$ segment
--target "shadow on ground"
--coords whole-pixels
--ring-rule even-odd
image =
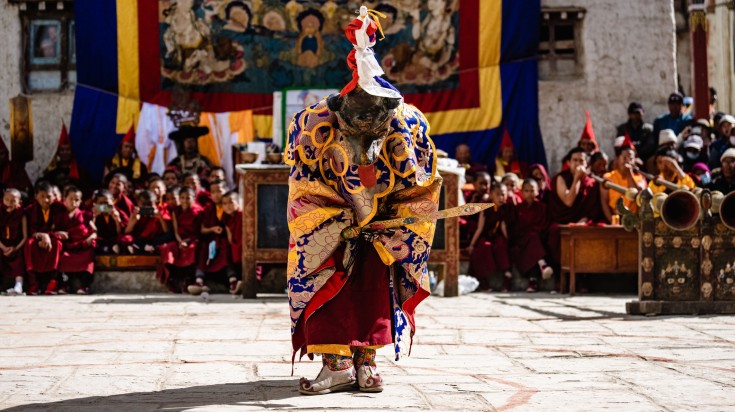
[[[181,411],[193,408],[201,408],[205,409],[217,406],[251,406],[267,409],[276,409],[293,408],[297,406],[287,403],[281,403],[277,401],[299,396],[296,378],[287,380],[267,380],[252,382],[200,386],[151,392],[142,392],[105,396],[97,396],[73,399],[48,403],[38,403],[18,406],[5,409],[5,411],[21,412],[28,411],[90,411],[153,411],[157,410],[176,411]]]
[[[257,299],[244,299],[239,296],[234,296],[227,294],[210,294],[206,300],[200,296],[180,295],[169,295],[163,294],[157,295],[144,295],[143,296],[133,295],[126,297],[118,295],[107,297],[101,296],[90,303],[95,304],[143,304],[166,303],[181,303],[194,302],[218,304],[248,303],[253,304],[258,304],[274,302],[283,303],[287,302],[287,295],[283,294],[277,294],[259,295]]]

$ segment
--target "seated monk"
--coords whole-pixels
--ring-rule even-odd
[[[124,228],[127,224],[127,220],[123,225],[120,212],[115,208],[112,194],[108,191],[103,189],[95,192],[93,199],[94,200],[93,213],[94,222],[97,236],[96,241],[96,252],[103,254],[120,254],[118,242],[120,236]]]
[[[131,199],[126,195],[127,191],[127,185],[128,181],[126,175],[119,173],[113,175],[108,184],[108,189],[113,199],[113,203],[120,215],[121,225],[125,228],[135,206]]]
[[[41,180],[35,186],[35,201],[26,210],[26,216],[28,227],[28,239],[25,249],[25,260],[29,283],[28,294],[38,294],[43,289],[47,295],[56,294],[58,285],[57,273],[62,246],[62,241],[68,238],[68,233],[62,230],[67,227],[68,216],[66,208],[62,203],[53,201],[52,184]]]
[[[614,162],[614,170],[605,174],[604,178],[614,184],[629,188],[637,188],[639,192],[645,190],[647,184],[645,178],[635,170],[635,163],[636,155],[634,146],[628,137],[621,147],[615,148],[616,154]],[[638,209],[635,200],[630,200],[626,198],[620,193],[612,189],[601,188],[600,192],[601,196],[601,207],[607,221],[612,223],[612,215],[617,214],[616,207],[617,200],[622,197],[626,207],[634,213],[637,213]]]
[[[674,149],[664,148],[658,150],[655,155],[656,166],[659,171],[659,178],[680,186],[684,186],[691,189],[696,186],[691,176],[684,172],[680,166],[678,153]],[[649,188],[654,194],[662,192],[670,193],[672,191],[665,186],[657,183],[652,180],[649,184]]]
[[[490,201],[490,195],[488,190],[491,179],[490,175],[486,172],[478,172],[474,180],[473,185],[474,190],[464,195],[466,203],[486,203]],[[460,230],[460,248],[465,248],[469,245],[472,238],[476,231],[479,218],[479,214],[467,216],[459,218]]]
[[[10,154],[1,136],[0,139],[0,191],[4,191],[6,189],[16,189],[27,194],[32,190],[32,185],[25,169],[25,165],[21,163],[11,161],[9,156]]]
[[[50,163],[43,173],[40,180],[46,181],[60,188],[64,188],[68,185],[73,185],[79,187],[86,195],[90,180],[79,166],[73,152],[71,141],[64,124],[60,135],[56,152]]]
[[[65,229],[68,235],[63,242],[62,252],[59,259],[59,271],[64,274],[77,277],[79,282],[77,294],[88,294],[94,271],[94,266],[96,239],[96,231],[93,221],[92,213],[84,211],[79,208],[82,203],[82,191],[73,186],[68,186],[64,193],[64,202],[69,218]],[[62,277],[62,283],[58,293],[68,293],[67,277]]]
[[[512,173],[521,178],[525,177],[527,175],[526,164],[524,164],[515,159],[515,152],[513,144],[507,129],[504,132],[503,137],[498,154],[496,158],[494,176],[498,179],[502,179],[507,173]]]
[[[26,268],[23,249],[27,240],[27,221],[21,203],[21,193],[16,189],[6,189],[3,193],[3,203],[0,208],[0,278],[3,284],[0,291],[5,291],[7,287],[14,283],[14,287],[7,289],[7,294],[19,295],[23,293],[23,285],[26,274]]]
[[[104,173],[105,177],[111,174],[118,173],[124,174],[128,180],[132,182],[136,188],[144,188],[148,173],[146,165],[140,161],[135,148],[135,134],[131,125],[131,128],[122,140],[116,152],[110,160],[106,163]]]
[[[465,178],[468,186],[467,189],[471,190],[471,186],[477,173],[482,172],[487,172],[488,170],[486,165],[478,162],[472,162],[472,159],[470,147],[466,144],[459,144],[455,150],[455,158],[458,162],[460,166],[466,168]],[[465,186],[461,189],[466,190]]]
[[[207,157],[200,154],[198,147],[198,138],[207,134],[210,130],[206,127],[199,127],[183,126],[180,129],[169,134],[169,139],[173,140],[176,142],[179,155],[170,162],[168,166],[176,171],[180,174],[191,173],[198,175],[200,180],[207,180],[209,171],[212,167],[212,163]]]
[[[598,183],[587,174],[587,155],[581,147],[575,147],[567,153],[569,167],[552,178],[552,188],[549,206],[550,220],[549,237],[548,242],[551,255],[555,262],[559,264],[561,256],[560,225],[569,224],[587,224],[601,221],[603,215],[601,205]]]
[[[721,174],[713,180],[714,181],[707,186],[708,189],[721,192],[724,194],[728,194],[735,191],[735,148],[730,148],[725,151],[721,157]]]

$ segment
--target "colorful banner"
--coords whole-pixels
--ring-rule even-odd
[[[207,112],[253,111],[253,123],[260,136],[270,137],[274,91],[296,88],[342,88],[352,77],[345,60],[352,46],[341,32],[362,3],[349,0],[307,1],[245,0],[76,0],[75,9],[77,32],[78,84],[71,130],[75,150],[83,152],[91,141],[97,145],[96,156],[112,152],[143,102],[169,106],[173,87],[184,84]],[[437,146],[453,154],[456,145],[467,142],[473,150],[473,159],[493,166],[504,128],[508,129],[520,160],[529,163],[546,163],[538,122],[537,69],[536,54],[539,32],[540,0],[400,0],[367,4],[386,16],[381,22],[385,37],[374,49],[387,77],[403,94],[406,101],[416,105],[428,116]],[[89,159],[86,167],[95,174],[104,159]]]

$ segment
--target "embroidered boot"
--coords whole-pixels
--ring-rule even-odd
[[[341,391],[349,390],[353,388],[356,382],[355,371],[351,357],[329,354],[322,354],[323,366],[317,377],[311,381],[303,377],[300,379],[299,392],[305,395],[318,395]]]
[[[355,351],[353,360],[356,370],[357,380],[360,391],[365,392],[382,392],[383,388],[383,382],[381,377],[377,372],[375,360],[376,356],[376,350],[367,348],[357,348]]]

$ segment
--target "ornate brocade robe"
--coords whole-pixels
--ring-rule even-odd
[[[328,110],[326,99],[294,115],[288,130],[289,140],[286,150],[286,162],[292,166],[289,179],[288,220],[290,234],[287,271],[292,335],[301,319],[305,308],[335,272],[335,267],[327,263],[341,245],[340,232],[349,226],[363,226],[372,221],[412,215],[424,216],[437,210],[442,180],[436,170],[435,148],[429,136],[429,125],[422,113],[413,106],[402,104],[395,110],[378,159],[370,166],[350,165],[352,148],[340,131],[336,115]],[[397,359],[408,351],[415,326],[413,317],[416,306],[430,294],[427,265],[436,222],[424,222],[404,226],[380,235],[369,247],[374,247],[391,278],[391,331]],[[344,247],[343,263],[349,276],[357,262],[352,265],[358,241],[349,239]],[[339,294],[339,288],[332,292],[333,281],[319,298],[324,301],[324,292],[331,293],[327,300]],[[294,340],[294,352],[306,348]]]

